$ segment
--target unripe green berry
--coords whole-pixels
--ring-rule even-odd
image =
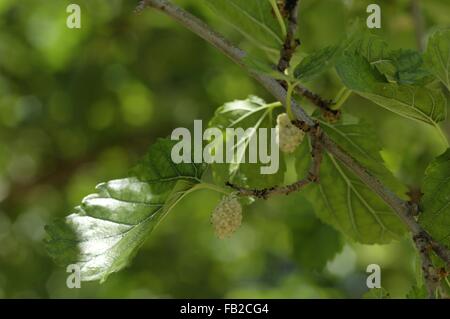
[[[212,214],[211,218],[211,222],[214,228],[216,234],[221,240],[229,236],[237,230],[241,224],[242,220],[242,209],[241,205],[238,200],[235,196],[227,196],[222,199],[215,208]]]
[[[304,132],[294,125],[292,123],[287,113],[283,113],[277,116],[277,124],[276,128],[277,134],[277,140],[280,150],[285,153],[290,153],[294,152],[298,145],[300,145],[303,140],[304,136]]]

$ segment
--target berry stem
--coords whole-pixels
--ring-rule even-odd
[[[287,82],[287,88],[286,103],[286,107],[287,113],[290,119],[294,121],[295,117],[292,112],[292,97],[294,89],[295,89],[296,83],[292,84],[294,83]]]
[[[338,93],[335,99],[335,104],[331,106],[331,109],[334,110],[339,110],[346,101],[350,96],[352,93],[353,92],[349,89],[345,87],[343,87]]]

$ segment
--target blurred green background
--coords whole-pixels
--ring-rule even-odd
[[[395,297],[403,297],[415,281],[416,260],[409,238],[384,246],[365,246],[349,243],[333,230],[316,220],[309,203],[299,194],[258,203],[246,208],[243,227],[229,240],[217,240],[209,223],[210,214],[220,196],[207,190],[190,196],[175,209],[154,232],[128,268],[112,276],[103,284],[83,283],[81,289],[67,289],[65,270],[54,265],[44,250],[44,225],[55,218],[67,215],[99,182],[123,177],[156,138],[166,136],[176,127],[191,127],[195,118],[208,121],[216,108],[226,102],[256,94],[270,101],[271,97],[242,71],[206,43],[161,14],[149,9],[139,16],[132,13],[137,1],[111,0],[21,0],[0,0],[0,298],[115,297],[119,298],[190,297],[359,298],[366,290],[366,266],[373,263],[382,266],[382,285]],[[420,185],[425,167],[443,148],[434,132],[423,125],[407,121],[353,95],[345,106],[346,110],[373,123],[384,146],[383,156],[394,173],[407,184],[416,187]],[[301,50],[307,53],[338,41],[344,36],[348,22],[355,18],[367,19],[366,6],[373,1],[331,0],[302,0],[300,19]],[[382,10],[382,34],[394,48],[417,48],[410,0],[379,0]],[[177,0],[178,4],[201,16],[243,48],[251,46],[239,34],[214,16],[201,0]],[[450,2],[446,0],[422,1],[422,10],[427,34],[435,28],[450,25]],[[341,87],[336,75],[331,72],[310,86],[331,100]],[[78,3],[82,10],[82,27],[79,31],[66,28],[66,8],[69,3]]]

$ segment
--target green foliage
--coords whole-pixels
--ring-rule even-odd
[[[293,244],[292,248],[294,260],[301,268],[313,270],[320,270],[324,268],[327,262],[333,258],[338,253],[342,250],[343,242],[341,236],[335,229],[324,223],[318,218],[314,212],[313,206],[308,203],[302,196],[291,196],[287,199],[283,199],[283,204],[281,204],[281,209],[286,212],[286,219],[292,234]]]
[[[421,204],[423,211],[419,218],[420,223],[435,239],[449,247],[450,247],[450,232],[449,228],[450,220],[450,200],[449,196],[450,192],[450,149],[434,160],[427,168],[423,185],[423,191],[424,195]]]
[[[227,103],[217,109],[214,116],[209,123],[209,127],[216,127],[222,130],[223,143],[225,144],[227,139],[226,128],[232,128],[253,129],[249,135],[243,135],[241,139],[236,139],[234,145],[243,146],[235,163],[215,163],[211,164],[213,176],[217,184],[222,185],[229,181],[238,185],[256,188],[262,188],[282,184],[284,180],[284,176],[286,169],[282,154],[280,152],[279,169],[275,174],[268,174],[262,175],[260,172],[260,167],[269,165],[260,162],[254,163],[250,163],[249,158],[249,144],[252,137],[256,137],[260,138],[256,131],[260,128],[273,128],[275,123],[275,118],[272,114],[275,108],[281,105],[277,103],[273,104],[268,104],[258,97],[251,96],[244,100],[239,100]],[[270,130],[268,131],[267,138],[267,144],[270,148],[271,138]],[[240,159],[246,159],[244,163]]]
[[[152,184],[156,184],[163,191],[167,189],[171,189],[177,181],[183,179],[195,182],[200,182],[200,180],[206,167],[205,163],[199,164],[194,164],[193,155],[191,151],[191,159],[190,163],[184,163],[174,164],[171,158],[171,152],[174,145],[178,143],[177,141],[166,139],[158,139],[157,142],[152,145],[146,155],[131,171],[131,176],[135,176],[140,180]]]
[[[410,85],[418,84],[416,85],[426,84],[430,82],[432,78],[430,72],[426,69],[424,65],[424,61],[421,54],[415,50],[405,49],[401,49],[394,51],[392,51],[388,59],[390,64],[394,67],[395,73],[390,75],[386,74],[390,80],[400,84],[412,84]]]
[[[321,219],[356,241],[367,244],[386,243],[401,236],[405,230],[401,222],[389,206],[374,193],[341,163],[330,154],[325,153],[320,170],[320,183],[308,186],[305,192],[307,197],[315,207],[315,211]],[[362,164],[374,175],[401,194],[405,190],[386,168],[379,154],[380,149],[374,133],[366,123],[361,123],[353,119],[344,119],[339,123],[332,125],[325,122],[321,122],[323,130],[346,151]],[[310,149],[310,144],[306,140],[296,155],[297,160],[296,167],[298,176],[304,176],[310,161],[309,153]]]
[[[406,298],[409,299],[427,299],[428,297],[428,293],[425,286],[421,285],[421,286],[414,285],[408,293],[407,292]]]
[[[232,25],[256,45],[261,48],[270,52],[279,52],[280,45],[284,42],[281,33],[281,29],[272,11],[272,7],[269,1],[253,0],[239,1],[241,0],[207,0],[207,2],[213,9],[216,14],[224,19]]]
[[[382,287],[380,288],[375,288],[371,289],[368,291],[363,295],[363,299],[391,299],[390,293],[384,288]]]
[[[361,95],[367,98],[377,104],[393,112],[410,119],[424,122],[431,125],[436,126],[437,123],[446,119],[447,111],[447,100],[441,91],[432,90],[424,87],[406,86],[401,86],[394,84],[380,84],[368,92],[357,92]]]
[[[202,166],[192,164],[173,164],[167,157],[170,153],[170,147],[174,142],[161,139],[151,147],[148,157],[139,166],[136,171],[141,181],[136,178],[130,178],[111,181],[97,185],[97,193],[84,198],[81,205],[75,208],[74,212],[62,220],[54,222],[46,228],[49,238],[47,242],[47,247],[50,254],[58,263],[66,266],[70,264],[78,264],[81,270],[81,279],[85,281],[98,280],[104,281],[112,273],[118,271],[126,266],[147,237],[158,223],[166,216],[176,203],[189,193],[198,182],[202,174]]]
[[[342,57],[337,66],[337,70],[339,75],[346,86],[360,95],[389,110],[402,116],[411,119],[423,122],[435,126],[441,121],[446,119],[447,111],[447,100],[441,91],[430,89],[425,87],[388,83],[381,81],[381,74],[370,66],[370,63],[361,56],[347,53]]]
[[[432,79],[431,75],[425,66],[422,54],[415,50],[409,49],[390,50],[387,42],[377,35],[361,29],[359,32],[354,31],[350,38],[351,45],[348,51],[349,53],[363,56],[369,62],[372,67],[374,67],[390,82],[401,84],[421,85],[429,83]]]
[[[429,70],[450,90],[450,28],[445,30],[441,30],[434,33],[429,40],[428,46],[425,54],[425,58],[426,64]]]
[[[369,261],[383,259],[383,282],[394,297],[403,297],[413,284],[418,284],[407,297],[426,297],[422,283],[414,279],[412,264],[415,249],[406,241],[384,246],[345,246],[357,258],[344,258],[341,267],[349,271],[338,276],[326,264],[342,246],[340,229],[351,238],[357,237],[351,228],[352,216],[364,232],[364,242],[381,242],[375,217],[362,203],[357,193],[375,209],[388,209],[338,162],[326,153],[322,170],[322,184],[333,206],[325,207],[324,197],[310,196],[319,185],[312,185],[302,195],[279,196],[245,207],[244,223],[234,237],[221,242],[214,237],[208,217],[220,197],[216,194],[192,191],[206,187],[199,182],[205,166],[173,165],[167,158],[171,142],[158,142],[151,152],[130,174],[128,170],[149,142],[167,134],[171,128],[188,126],[197,118],[209,119],[215,111],[212,106],[255,93],[269,100],[269,96],[240,70],[196,37],[154,10],[146,10],[140,17],[130,14],[137,2],[123,1],[79,0],[82,10],[82,30],[71,30],[64,27],[67,1],[8,1],[0,1],[0,271],[0,298],[70,297],[107,298],[139,297],[214,298],[234,297],[319,298],[360,296],[361,283],[358,279]],[[384,1],[383,10],[383,27],[377,36],[366,32],[352,33],[348,41],[355,44],[345,52],[351,57],[345,68],[354,68],[346,80],[356,91],[403,115],[435,124],[443,117],[443,101],[428,84],[437,77],[448,88],[448,29],[433,34],[425,56],[414,50],[390,50],[385,39],[397,47],[414,48],[415,31],[406,1]],[[409,123],[371,106],[369,99],[349,98],[341,111],[365,119],[331,125],[321,124],[343,148],[400,194],[404,192],[385,170],[376,148],[359,141],[376,135],[366,127],[367,120],[375,124],[389,169],[416,188],[420,185],[424,167],[442,150],[426,126]],[[334,50],[337,39],[345,37],[344,23],[365,13],[366,1],[301,0],[298,38],[302,41],[290,65],[297,66],[299,79],[325,98],[330,98],[341,88],[333,73],[324,71],[341,61],[341,52]],[[231,41],[249,53],[245,64],[277,79],[296,81],[294,77],[275,72],[273,67],[283,42],[282,31],[268,0],[181,0],[176,2],[199,16],[211,25],[217,25],[217,16],[205,7],[204,2],[252,42],[246,43],[230,31]],[[283,173],[272,177],[259,175],[259,167],[217,165],[211,169],[219,187],[232,175],[239,184],[260,187],[280,185],[297,179],[292,156],[281,159]],[[128,264],[139,247],[143,250],[135,257],[130,269],[112,277],[103,285],[83,284],[81,289],[67,289],[65,268],[56,268],[42,249],[45,224],[69,210],[97,183],[107,180],[70,215],[48,226],[48,250],[60,264],[80,263],[84,280],[103,279]],[[445,235],[445,222],[432,198],[434,190],[445,206],[443,190],[430,186],[421,220],[433,233]],[[421,3],[429,30],[438,25],[448,26],[448,0],[428,0]],[[262,117],[264,127],[275,124],[254,108],[268,104],[249,98],[252,111],[239,110],[216,115],[224,121],[249,114],[245,125],[255,126]],[[295,165],[303,178],[309,163],[309,146],[306,142],[296,155],[302,155]],[[379,217],[388,227],[398,224],[390,210]],[[410,92],[420,97],[419,106],[411,106]],[[151,231],[165,215],[165,226]],[[218,32],[226,33],[229,29],[224,25]],[[151,232],[153,240],[143,242]],[[316,215],[322,217],[331,227],[319,220]],[[173,205],[183,197],[183,205]],[[117,180],[117,176],[134,176]],[[384,84],[389,94],[384,97]]]
[[[343,51],[342,45],[335,45],[333,46],[329,46],[314,52],[303,59],[298,66],[295,67],[294,74],[295,78],[301,81],[306,82],[310,81],[317,77],[330,68],[333,67],[336,60]]]
[[[376,69],[372,68],[369,62],[361,55],[357,53],[352,53],[346,52],[339,60],[336,67],[338,73],[344,84],[350,89],[356,92],[362,92],[369,91],[376,87],[378,84],[383,82],[383,77]]]
[[[375,65],[375,66],[389,56],[389,49],[388,45],[386,41],[380,37],[368,31],[364,28],[364,29],[358,31],[354,30],[351,36],[353,36],[352,45],[350,49],[350,52],[359,54],[365,58],[371,64]]]
[[[266,75],[278,80],[292,81],[294,79],[293,77],[280,72],[276,69],[270,61],[267,61],[267,59],[255,57],[254,55],[249,55],[244,58],[243,62],[250,70],[258,72]]]

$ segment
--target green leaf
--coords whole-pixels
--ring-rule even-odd
[[[362,55],[345,52],[338,61],[336,67],[337,72],[344,84],[350,89],[357,92],[364,92],[373,90],[378,84],[384,81],[383,75],[374,68],[369,63]]]
[[[97,186],[97,193],[90,195],[83,199],[82,204],[74,209],[72,213],[64,219],[56,221],[46,227],[48,237],[46,244],[49,253],[57,263],[66,266],[70,264],[77,264],[81,270],[81,280],[86,281],[99,280],[104,281],[111,273],[119,271],[127,265],[148,236],[155,227],[173,207],[180,200],[194,188],[203,172],[203,166],[191,164],[174,164],[165,156],[171,156],[167,151],[174,142],[167,140],[160,140],[151,147],[148,157],[137,170],[144,181],[137,178],[129,178],[110,181]]]
[[[393,84],[379,84],[373,88],[370,92],[357,92],[362,96],[383,107],[397,114],[409,119],[427,123],[431,125],[436,126],[438,122],[445,120],[447,115],[447,100],[441,91],[429,89],[424,87],[412,86],[404,86]]]
[[[419,218],[419,223],[438,241],[450,248],[450,148],[445,153],[434,160],[429,166],[426,171],[423,186],[424,195],[422,199],[422,205],[421,205],[423,212]]]
[[[424,285],[420,286],[414,285],[411,289],[406,295],[406,298],[409,299],[428,299],[428,293]]]
[[[347,87],[360,95],[393,112],[407,118],[423,122],[435,126],[441,121],[445,119],[447,114],[447,100],[441,91],[434,90],[424,87],[405,85],[401,85],[383,82],[380,78],[381,74],[370,66],[369,62],[359,55],[351,54],[346,53],[340,60],[337,66],[337,71],[343,82]]]
[[[374,193],[355,175],[350,171],[331,154],[325,152],[320,171],[320,183],[309,185],[305,190],[305,194],[314,206],[316,212],[321,219],[356,241],[367,244],[382,243],[388,243],[393,239],[397,239],[404,233],[405,229],[402,223],[392,209]],[[344,118],[341,122],[334,125],[321,121],[321,127],[340,147],[366,168],[370,172],[388,186],[399,195],[403,194],[406,190],[395,178],[389,170],[383,165],[383,161],[379,153],[380,149],[375,134],[367,123],[361,123],[353,119]],[[298,177],[305,176],[311,160],[309,154],[311,148],[309,141],[305,141],[298,150],[296,166]]]
[[[382,288],[375,288],[371,289],[368,291],[363,295],[363,299],[391,299],[390,294],[385,288],[381,287]]]
[[[281,29],[272,11],[272,7],[269,1],[265,0],[208,0],[206,1],[217,15],[223,18],[254,43],[259,46],[268,51],[278,53],[280,48],[283,43],[283,38],[281,34]]]
[[[358,33],[355,29],[352,36],[351,45],[347,51],[349,53],[357,55],[360,55],[366,59],[370,64],[378,69],[378,66],[383,64],[386,60],[390,53],[388,45],[382,38],[372,33],[362,30],[361,29]]]
[[[281,211],[285,212],[285,218],[291,233],[293,247],[292,248],[293,260],[303,269],[307,269],[320,270],[324,268],[329,260],[333,259],[333,257],[343,249],[343,241],[339,232],[330,226],[324,223],[317,217],[311,204],[302,196],[287,196],[279,205]]]
[[[434,33],[429,40],[427,50],[426,50],[424,59],[427,66],[434,75],[450,90],[450,28],[445,30],[441,30]]]
[[[210,120],[209,127],[219,128],[223,133],[223,139],[221,142],[225,150],[226,136],[226,128],[241,128],[245,130],[253,128],[252,134],[240,139],[236,139],[235,144],[242,146],[243,151],[237,162],[229,164],[225,163],[215,163],[211,164],[214,179],[219,184],[223,184],[228,181],[244,187],[262,188],[281,184],[284,181],[285,165],[283,157],[279,152],[279,170],[274,174],[261,174],[260,169],[263,166],[268,166],[268,164],[264,164],[259,161],[256,163],[249,163],[249,139],[256,136],[258,128],[268,128],[267,146],[270,147],[270,128],[274,127],[274,120],[273,112],[274,108],[282,106],[278,103],[268,104],[258,97],[251,96],[245,100],[238,100],[227,103],[216,110],[214,117]],[[278,146],[275,151],[278,152]]]
[[[144,157],[130,172],[132,176],[136,176],[139,180],[150,183],[157,183],[161,185],[158,187],[170,189],[175,182],[181,179],[190,180],[193,182],[200,182],[203,173],[206,168],[206,164],[194,164],[193,153],[191,151],[191,159],[190,163],[184,163],[174,164],[171,158],[172,147],[180,141],[176,141],[167,139],[159,139],[156,143],[152,145],[149,151]],[[166,184],[162,184],[162,182],[169,182]]]
[[[302,81],[307,82],[312,80],[326,71],[330,68],[333,67],[337,58],[342,52],[342,46],[338,45],[328,46],[317,51],[309,55],[301,61],[299,65],[295,68],[294,75],[297,79]]]
[[[410,84],[423,85],[429,83],[432,79],[430,72],[425,68],[424,63],[422,56],[418,51],[406,49],[399,49],[401,50],[391,51],[390,57],[394,66],[396,71],[394,75],[395,81],[400,84]]]
[[[394,78],[397,70],[396,69],[395,63],[390,56],[391,52],[386,41],[379,36],[371,32],[367,31],[366,27],[358,23],[353,26],[350,37],[351,45],[346,51],[347,54],[354,55],[358,55],[364,57],[365,60],[381,74],[385,76],[389,80]]]
[[[364,57],[369,62],[371,66],[376,68],[381,74],[385,76],[388,81],[401,84],[427,84],[432,80],[429,71],[425,68],[422,56],[418,51],[408,49],[390,50],[388,44],[380,37],[370,32],[362,31],[357,33],[351,43],[351,45],[347,51],[353,54],[360,55]]]
[[[378,71],[384,75],[389,82],[401,84],[420,85],[424,85],[430,83],[433,79],[431,73],[425,68],[422,56],[418,51],[406,49],[399,49],[401,50],[390,51],[387,56],[382,58],[382,59],[371,63],[371,65],[376,67]]]

